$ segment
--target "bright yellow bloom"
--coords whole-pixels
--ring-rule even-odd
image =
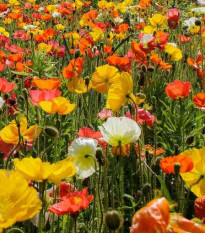
[[[93,28],[91,33],[90,31],[90,36],[92,37],[95,42],[100,40],[100,39],[104,38],[104,34],[102,29],[95,27],[97,28]]]
[[[56,6],[54,5],[49,5],[45,8],[50,12],[48,13],[52,13],[56,11]]]
[[[5,23],[3,24],[11,24],[13,20],[9,18],[5,18],[3,22]]]
[[[120,77],[117,83],[112,84],[108,91],[108,96],[106,108],[110,109],[116,112],[117,111],[121,108],[120,107],[127,103],[130,99],[131,102],[135,101],[135,97],[132,92],[133,92],[133,80],[129,73],[123,72]]]
[[[53,182],[58,185],[61,183],[61,180],[67,177],[71,177],[75,175],[76,171],[75,166],[74,168],[73,162],[74,160],[70,158],[67,158],[56,163],[51,164],[47,162],[42,162],[41,158],[37,158],[29,157],[30,158],[25,158],[20,161],[19,159],[14,159],[14,165],[16,169],[17,170],[28,180],[30,180],[40,182],[47,179]]]
[[[41,210],[42,203],[37,197],[37,192],[34,188],[29,186],[27,181],[19,172],[14,170],[10,171],[4,170],[0,170],[0,191],[1,189],[0,196],[0,232],[5,228],[12,226],[16,222],[24,221],[33,217]]]
[[[166,44],[165,46],[165,50],[163,50],[167,53],[168,53],[169,56],[171,61],[178,61],[182,59],[182,53],[180,49],[176,47],[171,44]]]
[[[198,26],[194,24],[195,25],[191,25],[189,29],[191,34],[198,34],[200,30],[200,26]]]
[[[80,35],[76,32],[75,31],[70,33],[66,36],[69,38],[69,44],[71,48],[76,47],[79,43],[80,39]]]
[[[157,31],[156,27],[153,27],[149,25],[150,26],[146,26],[142,29],[144,30],[140,32],[142,33],[147,34],[152,34]]]
[[[9,35],[9,33],[2,27],[0,27],[0,35],[2,35],[8,37]]]
[[[81,94],[86,93],[90,90],[92,86],[91,81],[90,81],[88,86],[86,85],[85,80],[81,77],[79,78],[75,78],[70,81],[67,85],[68,89],[69,92],[77,94]]]
[[[103,0],[102,1],[98,1],[98,7],[102,9],[105,9],[107,6],[108,2]]]
[[[18,144],[19,140],[19,132],[18,127],[15,120],[13,120],[9,125],[3,128],[0,132],[0,136],[5,143]],[[37,124],[32,126],[28,129],[27,128],[27,119],[24,117],[23,116],[20,120],[20,133],[23,140],[24,141],[33,141],[34,137],[38,137],[42,130],[40,129],[36,129],[38,125]]]
[[[96,72],[94,72],[91,79],[92,83],[92,88],[97,92],[101,93],[105,93],[105,95],[108,91],[108,90],[113,83],[117,82],[120,76],[118,69],[116,67],[108,65],[104,65],[96,68]]]
[[[126,11],[126,5],[122,3],[117,3],[116,7],[115,8],[116,11],[120,11],[121,13],[125,13]]]
[[[57,97],[52,100],[54,101],[43,101],[39,102],[40,107],[46,112],[50,114],[60,113],[58,114],[62,115],[65,115],[71,112],[75,108],[76,104],[71,104],[69,100],[63,97]]]
[[[39,45],[38,43],[38,48],[39,50],[44,52],[49,53],[52,48],[52,45],[49,45],[45,43],[40,43]]]
[[[58,32],[59,31],[64,31],[65,28],[66,27],[61,24],[59,24],[55,25],[55,26]]]
[[[156,14],[151,18],[149,18],[149,20],[152,26],[155,27],[161,26],[165,23],[166,19],[166,16],[165,16],[161,14]]]
[[[192,148],[194,149],[188,150],[187,150],[184,152],[182,154],[191,158],[194,164],[194,165],[193,169],[189,172],[180,174],[182,178],[186,183],[193,193],[198,197],[205,196],[205,165],[203,162],[205,159],[205,147],[201,149]]]
[[[114,36],[114,35],[111,31],[106,38],[106,44],[108,45],[112,45],[113,44]]]
[[[9,4],[13,6],[15,6],[19,5],[19,2],[16,0],[9,0]]]

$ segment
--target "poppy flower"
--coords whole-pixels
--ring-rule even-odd
[[[71,79],[75,77],[79,77],[78,76],[81,72],[83,68],[83,63],[84,65],[85,58],[80,57],[76,59],[72,59],[69,63],[68,66],[63,69],[63,77],[67,79]]]
[[[194,94],[193,101],[194,103],[199,109],[204,110],[205,110],[205,93],[199,93],[195,95]]]
[[[0,136],[2,140],[6,143],[11,144],[18,144],[19,140],[18,126],[15,120],[13,120],[10,124],[4,127],[0,132]],[[19,121],[20,125],[20,133],[23,138],[24,141],[33,141],[34,137],[38,137],[42,130],[41,129],[37,129],[36,131],[37,125],[38,124],[31,126],[28,130],[27,127],[28,123],[25,117],[20,117]]]
[[[95,164],[94,159],[90,156],[89,155],[95,156],[97,148],[98,142],[97,140],[91,138],[87,138],[79,137],[72,142],[71,146],[69,146],[68,151],[68,156],[74,158],[74,164],[77,170],[77,173],[80,178],[84,179],[92,175],[95,171]]]
[[[94,72],[91,79],[92,83],[92,88],[97,92],[101,93],[105,93],[105,95],[108,91],[108,90],[113,83],[117,82],[120,76],[119,71],[116,67],[108,65],[104,65],[96,68],[96,72]]]
[[[194,205],[194,209],[195,217],[200,219],[204,221],[205,221],[205,196],[201,196],[203,197],[199,197],[195,200]]]
[[[107,109],[103,108],[105,109],[100,110],[102,111],[98,113],[97,116],[98,117],[103,121],[104,120],[105,120],[110,117],[113,117],[113,112],[111,110]]]
[[[131,75],[128,74],[130,73],[122,72],[119,79],[118,78],[117,82],[110,86],[110,87],[108,91],[108,96],[106,106],[106,108],[110,109],[115,112],[116,112],[125,104],[129,101],[131,102],[135,101],[135,97],[132,92],[133,92],[133,80],[131,76]]]
[[[97,140],[100,145],[105,148],[107,144],[107,143],[101,140],[99,140],[103,137],[100,131],[95,131],[87,127],[82,127],[84,128],[81,128],[78,132],[79,137],[89,138],[93,138],[93,139]]]
[[[189,82],[184,82],[180,80],[176,80],[172,83],[170,83],[166,86],[165,91],[168,96],[173,99],[186,98],[189,94],[191,90],[191,83]]]
[[[201,233],[205,233],[205,229],[202,225],[198,224],[193,221],[189,220],[178,214],[170,214],[169,202],[164,198],[159,198],[161,199],[156,199],[151,201],[147,205],[136,212],[132,220],[132,224],[131,228],[130,233],[156,233],[160,232],[165,233],[196,233],[194,232]]]
[[[36,77],[32,80],[32,84],[33,86],[38,88],[42,90],[57,90],[61,85],[61,80],[57,78],[43,79],[41,79]]]
[[[42,101],[52,101],[55,97],[59,97],[61,94],[61,92],[57,90],[50,90],[46,91],[36,90],[30,90],[29,93],[31,97],[30,99],[29,97],[29,99],[33,105],[38,106],[39,106],[39,102]]]
[[[173,173],[171,174],[175,174],[174,166],[176,162],[180,164],[180,173],[184,173],[189,172],[193,169],[194,165],[192,159],[183,154],[180,154],[180,155],[168,157],[165,158],[160,161],[160,166],[163,171],[168,174]]]
[[[118,146],[113,146],[112,149],[112,154],[116,156],[128,156],[130,153],[130,143],[128,144],[120,147]]]
[[[89,189],[85,188],[81,191],[76,191],[69,193],[65,198],[64,196],[63,201],[61,201],[51,206],[50,206],[48,210],[52,213],[59,214],[57,215],[62,215],[70,213],[70,214],[74,214],[81,210],[85,210],[89,205],[92,200],[93,200],[94,196],[92,195],[88,195],[88,190]]]
[[[140,0],[139,5],[141,8],[145,9],[149,7],[151,3],[151,0]]]
[[[34,188],[29,186],[27,181],[19,172],[14,170],[10,171],[5,170],[1,169],[0,172],[1,181],[0,184],[1,193],[0,206],[1,206],[0,213],[1,217],[0,226],[0,233],[4,229],[10,227],[17,222],[24,221],[31,218],[35,215],[41,210],[42,204],[41,200],[37,196],[37,192]]]
[[[190,189],[191,187],[191,191],[198,197],[205,196],[205,188],[204,190],[205,182],[205,168],[203,162],[205,158],[205,147],[201,149],[192,148],[194,149],[187,150],[182,153],[184,155],[192,159],[194,165],[193,169],[189,172],[180,174],[182,178],[185,182]]]
[[[89,83],[87,86],[86,81],[86,80],[81,77],[79,78],[73,78],[70,82],[69,81],[67,85],[68,89],[69,92],[77,94],[82,94],[86,93],[91,89],[92,85],[92,81],[87,80],[89,81]]]
[[[169,207],[169,203],[165,198],[161,198],[159,199],[155,199],[150,202],[144,207],[137,211],[133,217],[132,222],[130,233],[154,233],[161,232],[166,233],[166,231],[170,218]]]
[[[178,47],[175,46],[177,45],[169,44],[167,43],[165,46],[164,53],[165,51],[168,55],[168,59],[169,57],[170,61],[180,61],[182,58],[183,57],[182,52]]]
[[[60,185],[62,179],[66,178],[67,177],[71,177],[75,175],[76,171],[76,170],[73,164],[73,159],[69,158],[67,158],[63,160],[58,161],[57,163],[53,163],[51,164],[47,162],[43,162],[40,158],[27,157],[20,160],[16,158],[14,160],[14,165],[16,170],[17,170],[28,180],[40,182],[47,179],[53,182],[57,185]]]
[[[7,93],[11,92],[16,86],[16,84],[8,82],[6,79],[2,78],[0,78],[0,92]]]
[[[119,145],[123,146],[133,142],[135,142],[138,140],[141,133],[141,130],[137,123],[131,119],[130,119],[126,117],[119,117],[121,118],[115,117],[109,117],[106,122],[104,122],[102,126],[99,126],[99,128],[103,136],[103,139],[109,144],[113,146],[119,146]]]
[[[167,17],[168,25],[170,29],[176,29],[176,28],[178,25],[179,20],[181,11],[180,10],[176,8],[171,8],[173,9],[169,9],[167,12]]]
[[[63,97],[62,97],[58,96],[60,97],[56,97],[51,101],[41,101],[39,102],[39,106],[46,112],[50,114],[60,113],[58,114],[62,115],[66,115],[72,111],[73,111],[76,106],[76,104],[71,104],[69,100]]]

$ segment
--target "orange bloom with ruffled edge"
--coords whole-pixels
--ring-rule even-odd
[[[38,88],[42,90],[57,90],[61,85],[61,80],[57,78],[43,79],[42,79],[35,77],[32,82],[32,84],[33,86]]]
[[[67,79],[71,79],[75,77],[79,77],[78,76],[81,72],[83,68],[83,63],[84,65],[85,58],[80,57],[76,59],[72,59],[69,63],[68,66],[63,69],[63,77]]]
[[[193,102],[199,109],[204,110],[205,110],[205,93],[199,93],[195,95],[194,94],[193,101]]]

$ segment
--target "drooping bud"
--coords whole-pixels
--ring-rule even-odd
[[[54,137],[55,138],[60,136],[60,132],[59,131],[56,127],[52,126],[46,126],[44,129],[45,134],[50,137]]]
[[[105,213],[104,221],[106,226],[111,230],[115,231],[120,229],[123,224],[123,218],[120,212],[116,210],[110,210]]]

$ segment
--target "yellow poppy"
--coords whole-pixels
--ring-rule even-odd
[[[63,97],[57,97],[52,100],[54,101],[43,101],[39,102],[40,107],[46,112],[50,114],[60,113],[58,114],[62,115],[65,115],[71,112],[75,108],[76,104],[71,104],[69,100]]]
[[[182,178],[186,183],[191,190],[197,197],[204,196],[205,196],[205,166],[203,162],[205,158],[205,147],[201,149],[192,148],[194,149],[184,151],[182,154],[186,156],[191,158],[194,164],[194,165],[193,169],[189,172],[180,174]]]
[[[87,86],[85,82],[85,81],[82,77],[80,78],[75,78],[70,81],[67,85],[68,89],[69,92],[77,94],[81,94],[86,93],[90,90],[92,86],[91,82],[91,80]]]
[[[47,179],[53,182],[58,185],[60,185],[62,179],[66,178],[67,177],[71,177],[75,175],[76,171],[75,166],[74,168],[73,162],[74,160],[69,158],[62,160],[57,163],[55,163],[51,164],[47,162],[42,162],[41,158],[37,158],[29,157],[30,158],[25,158],[20,161],[18,158],[14,159],[14,165],[16,169],[17,170],[28,180],[30,180],[40,182]]]
[[[162,26],[165,22],[167,19],[165,18],[167,17],[161,14],[154,14],[151,19],[150,17],[149,20],[152,26],[155,27]]]
[[[165,46],[165,50],[164,50],[167,54],[168,52],[169,57],[171,61],[178,61],[182,59],[182,51],[178,48],[171,44],[166,44]]]
[[[0,188],[1,192],[0,197],[0,233],[2,230],[11,226],[17,222],[24,221],[33,217],[41,210],[42,202],[37,197],[37,192],[34,188],[29,186],[27,181],[19,172],[14,170],[12,171],[0,170]]]
[[[9,125],[3,128],[0,132],[0,136],[5,143],[18,144],[19,140],[19,132],[18,127],[15,120],[13,120]],[[27,128],[27,119],[24,117],[23,116],[20,120],[20,133],[23,138],[24,141],[33,141],[34,137],[38,137],[42,130],[40,129],[36,129],[38,125],[37,124],[32,126],[28,129]]]
[[[134,102],[136,98],[133,94],[133,80],[130,74],[125,72],[122,72],[121,77],[120,75],[119,81],[111,86],[108,91],[108,96],[106,108],[110,109],[115,112],[119,110],[121,106],[122,106],[128,102],[129,99],[132,102]]]
[[[114,83],[118,82],[120,75],[118,72],[118,70],[116,67],[108,65],[104,65],[96,68],[96,72],[94,72],[91,79],[92,83],[92,88],[97,92],[106,94],[107,93],[110,86]]]

